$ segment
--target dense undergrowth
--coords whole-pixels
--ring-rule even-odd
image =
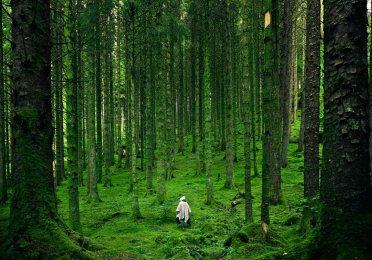
[[[233,190],[223,189],[225,174],[224,152],[217,149],[216,144],[213,148],[213,174],[215,203],[211,206],[206,206],[206,179],[204,175],[196,176],[194,168],[195,155],[191,153],[191,138],[183,156],[177,153],[174,169],[175,178],[166,183],[167,202],[160,206],[155,204],[155,195],[147,194],[145,187],[145,171],[138,171],[139,187],[139,203],[143,219],[135,220],[131,217],[132,198],[128,191],[130,170],[111,167],[113,187],[103,187],[103,184],[98,184],[99,194],[103,202],[96,204],[87,204],[87,187],[79,188],[81,221],[84,234],[105,249],[96,252],[97,259],[287,259],[295,259],[292,248],[296,246],[298,250],[311,232],[304,233],[300,227],[303,205],[307,203],[303,198],[303,152],[297,152],[300,119],[292,125],[291,142],[288,146],[288,167],[282,170],[282,188],[285,202],[281,205],[270,206],[270,239],[263,241],[260,224],[261,190],[261,163],[262,155],[261,142],[257,143],[259,177],[252,179],[253,209],[254,224],[244,225],[244,198],[239,198],[243,203],[231,209],[231,203],[238,190],[244,192],[244,150],[243,135],[239,135],[238,163],[234,163],[235,178],[237,187]],[[175,220],[175,211],[181,196],[185,196],[192,210],[191,216],[192,228],[186,225],[184,232]],[[67,180],[61,186],[57,187],[58,211],[64,221],[68,224],[68,193]],[[0,207],[0,236],[5,235],[9,219],[10,199],[5,206]],[[60,259],[70,258],[63,252],[59,252]],[[156,187],[156,167],[154,173],[154,184]],[[87,172],[85,170],[84,174],[85,184]],[[216,178],[221,172],[221,179]]]

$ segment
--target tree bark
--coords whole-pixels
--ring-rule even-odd
[[[78,248],[63,231],[66,227],[56,211],[52,163],[53,157],[52,144],[53,140],[51,94],[51,65],[50,12],[50,1],[46,0],[36,1],[11,1],[13,21],[12,23],[13,55],[13,109],[11,125],[12,133],[12,157],[13,191],[11,206],[8,235],[0,246],[1,256],[5,259],[20,259],[32,251],[38,258],[43,259],[50,257],[50,252],[59,252],[64,251],[69,254],[73,253],[79,259],[93,259],[93,255]],[[28,41],[23,41],[26,34]],[[22,27],[18,22],[23,20]],[[26,238],[28,242],[24,244]]]
[[[319,22],[321,9],[320,3],[310,1],[308,4],[307,14],[306,43],[307,48],[306,49],[306,73],[305,96],[306,104],[304,118],[305,116],[304,133],[304,197],[313,197],[319,189],[319,103],[320,81],[320,26]]]
[[[353,258],[366,259],[371,255],[370,245],[371,241],[370,222],[372,215],[372,192],[370,174],[368,146],[369,128],[368,88],[367,37],[367,1],[325,0],[324,5],[324,129],[323,154],[320,191],[321,205],[318,224],[322,227],[315,230],[309,249],[310,259],[349,259]],[[309,15],[307,19],[307,40],[311,40],[313,29],[309,27],[314,24]],[[307,85],[310,90],[312,77],[307,72]],[[307,71],[312,67],[311,54],[307,55],[309,61]],[[309,4],[308,11],[311,15],[313,9],[321,10]],[[308,43],[307,50],[312,50],[313,46]],[[311,101],[309,97],[308,102],[310,108]],[[313,19],[319,17],[318,13]],[[345,237],[345,232],[350,235]],[[337,244],[333,243],[337,238]]]
[[[290,105],[290,98],[291,100],[290,91],[291,86],[290,83],[290,79],[289,68],[291,60],[289,56],[291,47],[289,42],[290,36],[290,0],[284,0],[283,28],[282,31],[281,52],[280,67],[280,83],[283,90],[283,99],[284,97],[283,106],[283,134],[282,145],[281,158],[282,168],[287,168],[287,155],[288,145],[290,137],[291,118],[290,113],[291,110]]]
[[[231,55],[230,51],[231,47],[230,17],[230,0],[225,0],[224,5],[225,3],[225,37],[224,41],[226,42],[225,49],[225,60],[226,66],[225,70],[226,76],[224,83],[227,89],[226,104],[226,140],[226,179],[225,188],[231,189],[235,188],[234,176],[233,165],[233,149],[232,144],[233,118],[233,103],[231,75]]]

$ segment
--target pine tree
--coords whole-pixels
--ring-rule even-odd
[[[68,160],[69,180],[69,223],[71,228],[77,231],[81,231],[79,208],[78,176],[78,164],[77,159],[78,155],[77,122],[78,124],[77,113],[77,59],[75,50],[76,46],[76,29],[70,17],[74,18],[76,14],[74,11],[75,9],[72,0],[65,0],[64,14],[66,18],[65,37],[68,41],[66,48],[66,52],[71,54],[66,55],[65,59],[66,73],[66,78],[68,82],[66,86],[66,92],[67,96],[66,98],[67,122],[66,124]]]
[[[3,69],[3,28],[1,25],[0,34],[0,89],[0,205],[4,205],[7,200],[7,188],[6,177],[5,156],[5,137],[4,108],[4,104],[5,94],[4,90]],[[2,26],[2,10],[0,13],[0,22]],[[2,7],[2,0],[1,0],[0,4]]]
[[[225,0],[224,5],[225,3],[225,17],[226,21],[225,30],[225,35],[226,47],[224,51],[225,57],[226,68],[225,69],[226,75],[224,84],[225,84],[227,90],[226,103],[227,107],[226,108],[226,135],[227,139],[226,144],[226,180],[225,187],[229,189],[233,189],[235,187],[233,167],[233,151],[232,142],[233,120],[233,113],[232,115],[233,109],[232,89],[231,74],[231,43],[230,20],[230,0]]]
[[[205,148],[205,159],[207,196],[206,204],[211,206],[213,199],[213,188],[212,165],[211,140],[211,119],[210,86],[210,61],[209,63],[211,46],[210,45],[208,49],[209,42],[210,22],[209,12],[210,14],[210,4],[209,0],[204,1],[205,9],[204,24],[205,34],[203,47],[204,49],[204,67],[205,67],[203,87],[204,93],[203,92],[204,98],[204,125],[205,133],[203,141]]]
[[[306,104],[304,118],[305,116],[305,122],[304,127],[306,130],[304,134],[304,197],[314,197],[319,190],[319,104],[320,82],[320,37],[321,31],[319,22],[321,11],[320,3],[308,3],[308,4],[307,17],[306,34],[306,59],[307,57],[305,77],[306,75],[305,96]]]
[[[102,164],[103,160],[102,155],[102,90],[101,67],[101,55],[102,49],[101,47],[102,35],[100,22],[102,21],[101,8],[101,1],[96,1],[96,29],[95,33],[96,53],[96,112],[97,134],[97,169],[98,183],[102,183]]]
[[[243,36],[243,62],[244,60],[243,69],[243,76],[244,74],[243,83],[244,99],[243,104],[244,128],[245,132],[244,137],[245,172],[245,222],[252,222],[253,220],[252,210],[251,181],[251,173],[250,150],[250,140],[249,99],[249,89],[250,79],[253,77],[250,64],[252,63],[251,55],[251,48],[250,44],[252,40],[252,29],[251,25],[253,21],[250,17],[249,12],[251,8],[253,9],[249,4],[249,0],[246,0],[244,3],[242,16],[243,20],[242,28]],[[253,124],[252,131],[254,127],[255,128]],[[255,138],[253,135],[253,141]]]
[[[341,1],[325,0],[324,5],[324,130],[323,154],[320,189],[320,199],[321,203],[317,226],[321,227],[314,230],[308,250],[310,259],[349,259],[353,258],[366,259],[371,254],[370,243],[370,231],[363,230],[362,226],[369,229],[372,212],[371,202],[372,194],[368,147],[368,81],[367,42],[367,1]],[[318,50],[320,3],[308,1],[307,18],[307,60],[306,78],[307,98],[315,85],[314,76],[308,77],[314,65],[311,51]],[[313,111],[309,109],[314,101],[308,97],[306,113]],[[318,35],[317,41],[314,35]],[[309,122],[307,117],[305,123]],[[305,153],[307,148],[305,143]]]
[[[289,56],[291,47],[289,42],[290,36],[290,0],[284,0],[283,28],[282,31],[281,52],[280,63],[280,82],[283,93],[283,132],[282,147],[281,156],[282,168],[286,168],[288,163],[287,162],[287,155],[288,145],[290,137],[290,122],[291,118],[290,113],[291,113],[290,100],[291,99],[290,92],[290,81],[289,68],[291,60],[290,55]]]
[[[12,160],[12,173],[20,177],[13,185],[13,191],[9,224],[9,231],[4,243],[0,244],[1,257],[5,259],[21,259],[31,251],[41,259],[50,257],[49,250],[40,249],[40,244],[45,245],[45,241],[50,241],[47,246],[58,252],[64,251],[80,259],[93,258],[93,255],[83,250],[74,244],[64,232],[67,228],[57,212],[54,189],[52,160],[53,156],[52,144],[53,140],[51,96],[51,67],[50,0],[40,0],[31,2],[19,1],[11,1],[13,19],[12,24],[13,46],[12,53],[13,74],[14,78],[13,107],[14,112],[11,123],[12,135],[12,148],[14,156]],[[24,237],[30,239],[27,244],[22,243]],[[23,41],[22,35],[28,35],[27,41]],[[18,21],[24,21],[20,27]],[[17,95],[21,90],[23,95]]]
[[[165,126],[164,121],[165,113],[164,109],[165,95],[163,79],[162,73],[163,73],[162,47],[161,32],[157,32],[156,47],[156,54],[155,58],[157,71],[156,72],[156,103],[157,137],[157,164],[157,183],[158,185],[156,193],[158,202],[159,204],[163,204],[165,200],[165,195],[166,191],[165,182],[166,175],[165,168],[165,160],[166,156],[165,151],[165,140],[164,136]]]

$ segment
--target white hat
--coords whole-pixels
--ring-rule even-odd
[[[184,196],[180,198],[180,201],[185,200],[185,196]]]

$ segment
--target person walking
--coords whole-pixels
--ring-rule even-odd
[[[180,201],[176,210],[177,214],[176,218],[181,222],[182,228],[183,230],[184,228],[184,222],[188,223],[191,228],[191,226],[190,216],[191,210],[187,202],[186,201],[185,196],[184,196],[180,198]]]

